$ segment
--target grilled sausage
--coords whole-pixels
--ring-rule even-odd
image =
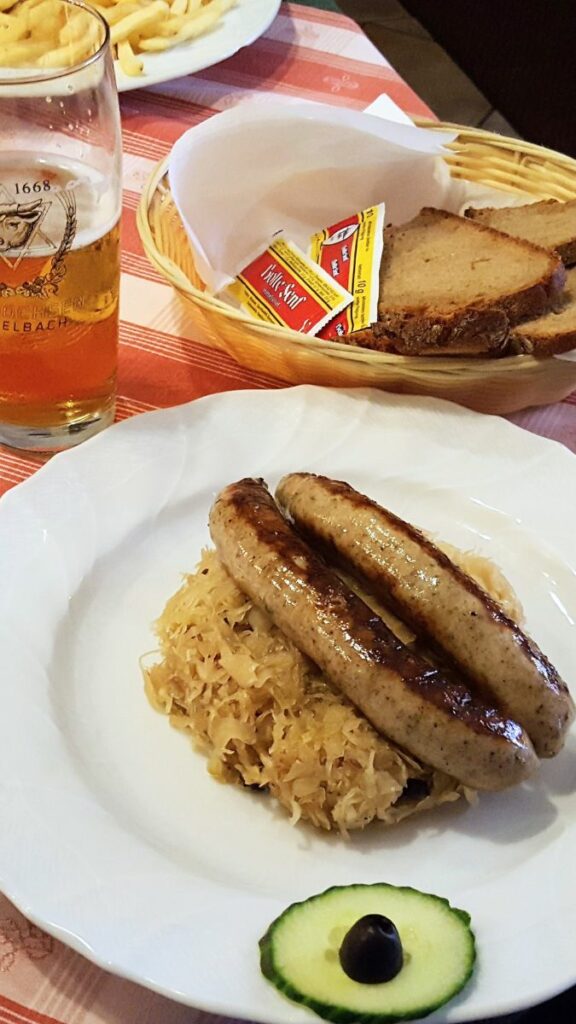
[[[520,726],[472,696],[465,686],[444,676],[439,670],[409,651],[393,634],[380,618],[359,598],[299,538],[281,514],[263,481],[244,479],[225,488],[217,498],[210,512],[210,532],[221,560],[240,588],[269,613],[278,627],[319,666],[329,680],[364,713],[377,730],[424,762],[477,789],[501,789],[524,780],[538,764],[532,746]]]
[[[304,473],[285,476],[277,490],[277,497],[304,537],[335,559],[351,574],[368,581],[376,594],[419,635],[446,654],[455,666],[477,686],[482,696],[524,727],[540,757],[553,757],[561,749],[574,714],[574,705],[566,686],[541,650],[474,581],[418,530],[342,482]]]

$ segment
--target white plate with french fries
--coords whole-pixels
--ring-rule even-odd
[[[277,15],[281,0],[99,0],[92,5],[109,23],[119,92],[142,87],[197,72],[226,59],[262,35]],[[37,33],[41,33],[43,46],[42,67],[59,67],[64,53],[69,63],[78,63],[91,53],[92,42],[83,32],[74,33],[73,21],[75,17],[81,29],[82,7],[62,26],[57,18],[52,18],[50,8],[54,6],[54,0],[0,0],[0,67],[37,67],[35,48],[38,43]],[[52,64],[45,45],[46,33],[53,33]]]

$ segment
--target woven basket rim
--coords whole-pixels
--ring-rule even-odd
[[[246,313],[195,287],[178,265],[161,252],[155,242],[149,216],[150,207],[158,191],[170,196],[169,187],[161,188],[161,184],[167,173],[170,154],[158,163],[147,180],[137,208],[136,223],[146,253],[151,262],[176,290],[210,312],[223,315],[227,320],[256,331],[264,339],[277,340],[280,335],[282,341],[331,360],[361,363],[382,367],[414,366],[416,361],[420,370],[431,373],[461,372],[463,365],[480,368],[489,362],[492,372],[508,373],[512,368],[517,373],[531,368],[541,360],[531,355],[521,354],[495,358],[445,356],[408,356],[354,347],[331,340],[329,348],[322,340],[252,318]],[[464,141],[478,141],[504,150],[535,156],[541,161],[547,159],[575,171],[576,159],[538,145],[469,126],[419,117],[413,120],[417,126],[439,131],[456,131],[459,138],[445,145],[449,151],[457,153]]]

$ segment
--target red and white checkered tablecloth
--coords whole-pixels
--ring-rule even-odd
[[[261,39],[225,62],[195,75],[125,94],[121,100],[124,149],[123,260],[118,415],[120,419],[152,409],[181,403],[211,393],[241,388],[282,387],[282,382],[238,366],[229,356],[197,343],[192,325],[166,282],[152,269],[142,251],[135,224],[135,213],[142,187],[157,161],[166,156],[182,132],[218,111],[240,103],[263,103],[271,95],[316,100],[361,110],[382,93],[386,93],[410,115],[432,115],[430,111],[371,44],[356,24],[340,14],[285,3],[279,16]],[[207,1015],[167,1000],[133,984],[109,975],[32,925],[0,895],[0,1024],[184,1024],[211,1020]],[[576,396],[558,405],[517,414],[511,418],[527,429],[560,440],[576,451]],[[29,476],[44,460],[25,454],[18,454],[0,446],[0,494]]]

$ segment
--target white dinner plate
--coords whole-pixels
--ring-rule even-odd
[[[138,55],[144,64],[143,75],[131,76],[124,74],[117,59],[115,65],[117,88],[121,92],[144,87],[201,71],[229,58],[242,48],[252,43],[265,32],[279,11],[281,0],[237,0],[237,5],[224,14],[213,30],[202,36],[162,52]]]
[[[313,470],[347,480],[413,522],[464,548],[475,548],[495,559],[511,580],[524,604],[527,627],[567,680],[576,680],[576,460],[566,449],[502,421],[437,400],[303,386],[284,390],[233,392],[125,421],[54,460],[0,501],[0,888],[34,921],[99,964],[177,999],[211,1011],[277,1024],[316,1019],[278,994],[260,975],[257,941],[273,918],[290,903],[337,884],[384,881],[437,893],[470,912],[480,949],[473,983],[433,1020],[465,1021],[510,1012],[545,999],[576,982],[573,937],[576,931],[576,738],[573,734],[560,757],[543,765],[534,782],[504,793],[483,795],[475,807],[449,806],[390,830],[374,825],[349,841],[293,826],[268,796],[217,783],[207,774],[205,759],[146,702],[138,658],[154,647],[152,623],[208,541],[207,516],[214,495],[222,486],[245,475],[263,476],[272,487],[287,470]]]

